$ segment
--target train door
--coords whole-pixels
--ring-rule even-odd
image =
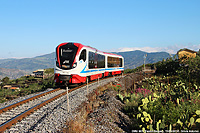
[[[80,74],[81,74],[81,71],[87,67],[87,53],[86,49],[83,49],[81,52],[80,56],[79,57],[79,70],[78,70]],[[87,75],[80,75],[82,76],[86,76]]]

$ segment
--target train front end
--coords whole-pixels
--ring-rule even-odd
[[[81,49],[82,45],[78,43],[62,43],[56,47],[56,60],[54,74],[55,72],[54,80],[57,85],[64,85],[69,84],[73,82],[72,80],[74,75],[76,75],[77,71],[77,57]],[[77,82],[79,82],[78,80]]]

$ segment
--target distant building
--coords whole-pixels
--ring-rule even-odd
[[[44,74],[44,69],[39,69],[35,71],[34,71],[32,75],[33,76],[37,78],[43,78]]]
[[[19,87],[12,87],[9,89],[14,90],[19,90]]]
[[[21,89],[17,86],[6,85],[2,87],[4,88],[2,89],[10,89],[14,91],[17,90]]]
[[[179,59],[181,59],[185,60],[192,57],[195,58],[197,54],[197,52],[186,48],[179,50],[177,53]]]
[[[4,87],[3,85],[3,89],[9,89],[13,86],[9,85],[5,85]]]

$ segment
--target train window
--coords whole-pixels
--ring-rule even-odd
[[[107,60],[108,65],[107,63],[108,67],[122,67],[122,58],[112,57],[108,57],[108,62]]]
[[[122,67],[122,58],[120,58],[120,67]]]
[[[89,52],[89,69],[95,68],[95,62],[96,64],[95,59],[95,53],[91,52]]]
[[[105,56],[103,55],[92,52],[89,52],[89,69],[98,68],[105,68]]]
[[[99,68],[105,68],[105,56],[103,55],[98,54],[97,57],[98,55],[98,59],[97,66]]]
[[[70,44],[65,44],[67,45],[60,46],[59,49],[58,48],[56,52],[59,52],[56,54],[60,54],[58,55],[60,64],[56,64],[61,68],[67,70],[67,69],[71,69],[72,67],[73,62],[75,58],[77,50],[78,50],[78,47],[74,46],[76,45]]]
[[[86,59],[86,50],[85,49],[83,50],[82,51],[80,55],[79,60],[81,60],[82,59],[85,63]]]

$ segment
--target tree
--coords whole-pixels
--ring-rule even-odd
[[[32,81],[34,78],[35,77],[31,76],[27,79],[30,81]]]
[[[49,75],[50,74],[54,74],[54,68],[49,68],[45,70],[45,73]]]
[[[197,51],[197,56],[200,56],[200,48],[198,52]]]
[[[3,83],[8,83],[9,81],[9,77],[4,77],[2,80]]]
[[[44,74],[46,78],[51,77],[54,75],[54,68],[48,68],[47,70],[46,68]]]

